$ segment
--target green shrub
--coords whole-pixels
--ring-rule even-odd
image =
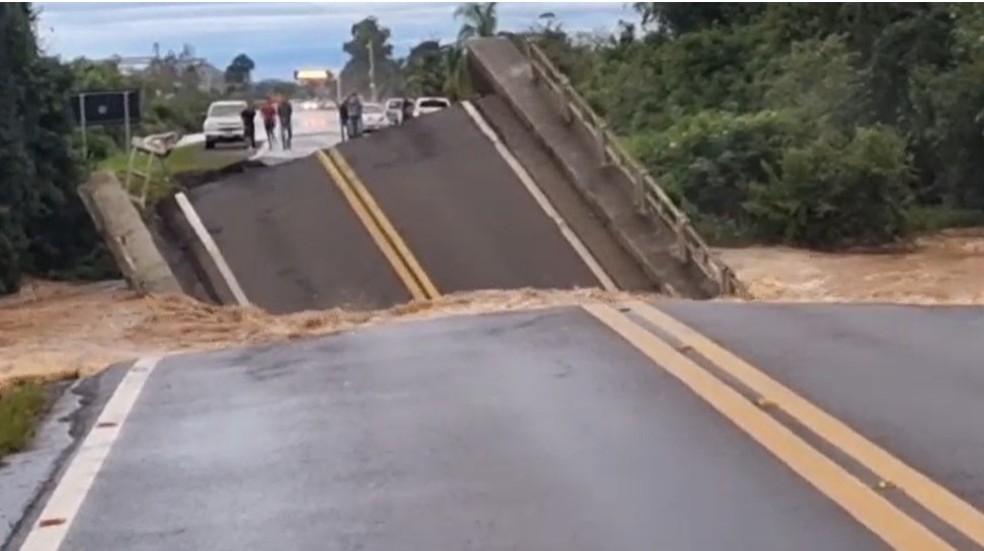
[[[903,139],[892,130],[882,127],[860,128],[851,139],[838,134],[828,134],[802,147],[791,147],[783,155],[779,168],[768,183],[753,185],[751,199],[745,205],[752,218],[757,232],[765,239],[791,244],[818,248],[885,243],[905,235],[909,229],[908,211],[912,170]]]
[[[731,218],[739,229],[745,224],[744,204],[752,185],[768,182],[770,169],[778,163],[787,145],[803,140],[806,130],[785,111],[766,111],[745,115],[737,115],[725,112],[704,111],[681,119],[664,133],[639,136],[629,142],[630,147],[659,179],[675,199],[693,216]]]

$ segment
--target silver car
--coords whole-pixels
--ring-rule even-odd
[[[383,106],[377,103],[364,103],[362,113],[362,127],[365,132],[373,132],[389,126],[387,116]]]

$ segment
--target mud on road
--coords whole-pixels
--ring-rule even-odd
[[[199,302],[185,296],[164,296],[138,297],[119,282],[83,285],[35,281],[27,283],[19,294],[0,300],[0,389],[12,381],[28,378],[52,380],[88,376],[112,364],[150,355],[263,344],[337,332],[371,324],[432,317],[513,310],[596,301],[618,301],[630,296],[596,290],[546,291],[533,290],[472,292],[446,296],[436,301],[411,303],[384,310],[362,311],[335,309],[275,316],[254,307],[216,306]]]
[[[120,281],[85,285],[32,281],[19,294],[0,299],[0,388],[13,380],[36,377],[58,379],[89,375],[115,363],[149,355],[262,344],[336,332],[371,324],[439,316],[482,313],[625,299],[630,295],[596,290],[556,291],[531,290],[474,292],[448,295],[434,302],[412,303],[377,312],[337,309],[275,316],[256,308],[224,307],[201,303],[185,296],[136,297]],[[890,253],[824,254],[784,248],[750,248],[721,251],[751,288],[757,300],[800,302],[877,302],[931,304],[984,304],[984,229],[945,232],[918,240],[910,250]]]

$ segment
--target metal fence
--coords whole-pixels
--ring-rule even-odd
[[[730,268],[714,254],[696,231],[686,214],[678,208],[664,190],[638,161],[628,153],[617,137],[607,129],[606,121],[596,113],[570,83],[569,78],[560,71],[540,48],[527,39],[514,37],[521,50],[530,61],[534,80],[545,85],[555,98],[561,113],[572,123],[574,117],[581,122],[596,140],[599,157],[605,165],[611,165],[622,171],[632,184],[635,204],[640,213],[648,216],[654,213],[675,233],[678,256],[682,262],[692,262],[709,278],[717,283],[722,294],[750,298],[750,294],[747,288]]]

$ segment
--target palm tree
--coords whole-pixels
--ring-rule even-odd
[[[459,43],[473,37],[489,37],[495,35],[498,27],[497,2],[488,2],[484,3],[463,3],[455,11],[455,19],[461,19],[463,23],[458,35]]]
[[[472,88],[467,69],[467,61],[463,45],[466,40],[473,38],[495,36],[498,30],[497,2],[487,2],[485,3],[466,3],[459,5],[454,14],[455,19],[464,22],[459,30],[457,43],[445,51],[445,61],[447,69],[447,80],[444,87],[447,94],[452,97],[457,98],[465,97],[471,94]]]

